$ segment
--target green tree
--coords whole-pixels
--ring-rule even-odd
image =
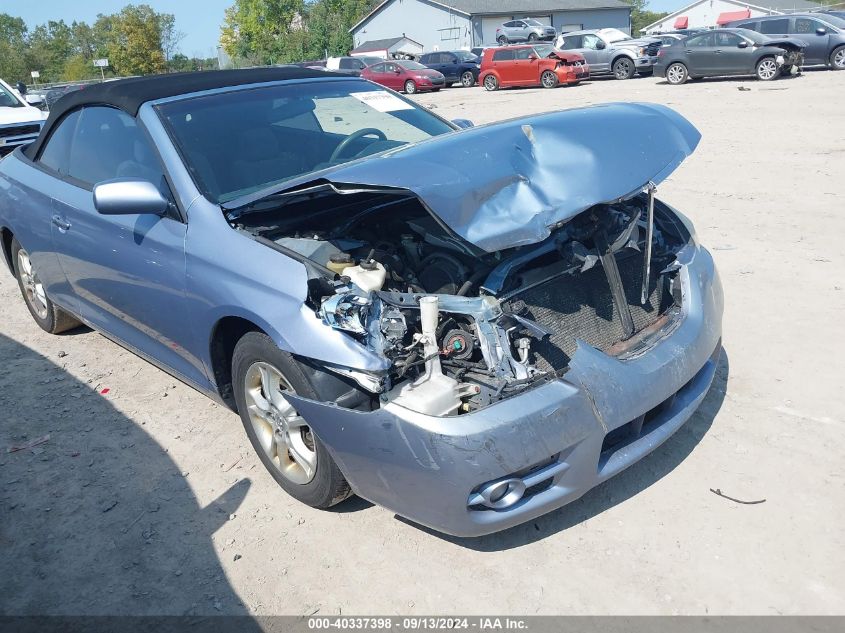
[[[117,14],[109,16],[99,16],[94,28],[104,45],[105,52],[111,67],[118,76],[151,74],[163,72],[165,68],[165,58],[162,48],[161,16],[148,5],[127,5]]]
[[[632,9],[631,17],[632,27],[632,33],[635,37],[639,35],[642,29],[656,21],[670,14],[666,12],[656,12],[647,10],[649,0],[622,0],[631,5]]]
[[[220,42],[227,54],[234,58],[239,58],[262,64],[270,64],[291,61],[296,58],[297,53],[301,53],[305,40],[302,33],[302,18],[305,13],[305,0],[236,0],[235,4],[225,11],[224,22],[221,28]]]

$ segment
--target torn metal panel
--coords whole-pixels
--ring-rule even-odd
[[[521,118],[444,135],[287,181],[275,193],[297,190],[327,182],[339,188],[383,187],[412,191],[445,226],[462,238],[488,252],[539,242],[548,237],[551,230],[596,204],[614,202],[637,193],[650,182],[661,183],[696,148],[701,135],[685,118],[663,105],[635,104],[609,104]],[[275,192],[267,190],[234,201],[224,207],[233,217],[245,212],[249,205]]]

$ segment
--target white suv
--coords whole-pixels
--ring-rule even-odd
[[[38,136],[47,114],[27,103],[14,89],[0,78],[0,156],[4,156],[19,146],[29,144]]]

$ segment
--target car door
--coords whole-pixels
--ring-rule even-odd
[[[440,53],[440,66],[438,69],[446,78],[446,83],[459,81],[459,70],[458,59],[455,54],[446,52],[447,53]]]
[[[684,44],[688,70],[691,76],[708,76],[716,74],[714,56],[715,42],[713,33],[707,33],[689,38]]]
[[[819,64],[828,62],[830,51],[830,42],[829,27],[817,19],[806,17],[793,17],[788,31],[790,36],[803,41],[808,45],[804,50],[805,62],[809,64]]]
[[[579,51],[585,58],[590,67],[592,72],[594,67],[597,73],[610,72],[610,60],[607,45],[601,38],[594,34],[584,34],[582,37],[582,47]]]
[[[514,82],[520,85],[535,85],[539,82],[538,59],[531,59],[532,56],[536,57],[533,47],[526,46],[524,47],[516,48],[514,52],[513,73]]]
[[[727,75],[748,73],[751,56],[751,46],[741,47],[742,42],[748,43],[745,39],[734,33],[726,32],[715,32],[714,37],[714,44],[712,68],[714,73]]]
[[[387,86],[395,90],[400,91],[404,89],[405,78],[403,69],[398,64],[391,62],[385,64],[385,80]]]
[[[514,69],[514,48],[503,48],[494,51],[491,64],[493,68],[499,76],[499,82],[502,87],[515,84]]]
[[[67,176],[56,179],[52,197],[53,211],[52,241],[68,283],[74,294],[80,316],[100,330],[113,336],[141,353],[166,365],[177,373],[199,384],[206,380],[202,363],[184,347],[192,337],[186,311],[185,240],[188,228],[174,206],[170,215],[160,216],[150,214],[101,215],[94,206],[92,190],[100,182],[118,179],[139,179],[151,182],[167,197],[172,198],[159,159],[147,135],[133,117],[115,108],[93,106],[82,109],[77,120],[70,148]]]

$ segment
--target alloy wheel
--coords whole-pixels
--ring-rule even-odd
[[[39,279],[37,274],[33,269],[28,253],[21,248],[18,252],[18,267],[21,281],[24,291],[25,298],[27,302],[40,319],[46,319],[48,314],[48,309],[46,295],[42,284]]]
[[[495,91],[498,87],[498,82],[496,78],[492,75],[488,75],[484,80],[484,86],[486,90],[491,91]]]
[[[621,80],[628,79],[633,75],[633,63],[625,57],[614,64],[614,73],[616,78]]]
[[[554,88],[557,84],[557,78],[552,71],[545,71],[541,77],[541,82],[544,88]]]
[[[282,394],[283,391],[295,392],[280,371],[268,363],[259,361],[249,366],[244,379],[244,391],[249,418],[259,444],[275,468],[289,481],[302,485],[309,483],[315,476],[317,465],[317,454],[311,429]]]
[[[845,69],[845,46],[837,50],[833,57],[833,65],[838,69]]]
[[[757,75],[760,80],[770,80],[777,76],[778,72],[778,66],[774,59],[768,58],[759,61],[757,68]]]
[[[405,90],[406,94],[412,94],[416,93],[417,89],[416,85],[412,80],[408,80],[405,84]]]
[[[461,82],[464,87],[472,87],[475,83],[475,79],[471,71],[465,71],[461,77]]]
[[[675,84],[675,85],[683,83],[686,77],[686,70],[681,64],[673,64],[666,70],[666,77],[670,84]]]

